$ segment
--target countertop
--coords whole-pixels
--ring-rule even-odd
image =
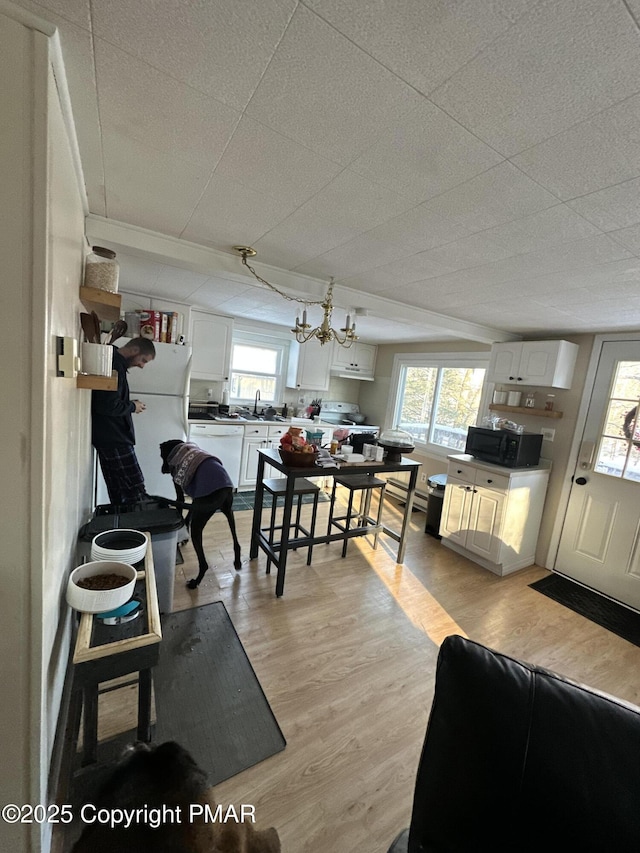
[[[188,422],[196,424],[208,424],[217,423],[237,425],[254,424],[265,424],[271,426],[300,426],[306,429],[315,426],[324,429],[337,429],[338,425],[322,422],[316,422],[310,419],[294,418],[290,418],[283,420],[268,420],[260,418],[229,418],[217,417],[213,419],[209,418],[189,418]]]

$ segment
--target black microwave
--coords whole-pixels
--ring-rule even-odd
[[[543,434],[531,433],[516,433],[511,431],[469,426],[468,431],[465,452],[482,461],[511,468],[530,467],[539,465]]]

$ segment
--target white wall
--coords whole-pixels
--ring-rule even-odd
[[[47,37],[3,13],[10,7],[1,6],[0,11],[0,219],[0,282],[3,310],[3,332],[0,338],[0,383],[3,399],[0,416],[4,497],[0,514],[0,582],[3,590],[0,607],[3,641],[0,653],[0,750],[3,772],[0,776],[0,800],[4,803],[47,803],[47,778],[69,648],[70,612],[64,601],[65,580],[72,565],[78,527],[90,508],[89,392],[77,391],[73,379],[56,378],[56,335],[78,336],[78,289],[82,264],[84,210],[49,59],[51,42]],[[0,850],[48,850],[49,826],[0,825]]]

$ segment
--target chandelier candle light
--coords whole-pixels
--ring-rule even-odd
[[[333,276],[330,279],[328,289],[323,301],[311,301],[289,296],[259,276],[255,270],[247,263],[247,257],[253,257],[257,254],[256,250],[246,246],[233,246],[234,250],[242,256],[242,262],[259,282],[275,292],[285,299],[302,303],[304,306],[301,323],[299,315],[295,318],[295,328],[290,329],[299,343],[305,343],[315,338],[323,345],[334,340],[343,347],[348,348],[359,338],[355,333],[355,323],[351,323],[351,316],[347,313],[345,325],[339,332],[331,326],[333,290],[334,282]],[[323,309],[324,314],[320,325],[314,328],[307,321],[307,307],[312,305],[320,305]]]

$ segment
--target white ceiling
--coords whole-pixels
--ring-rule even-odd
[[[364,341],[390,341],[468,338],[482,340],[640,328],[640,0],[240,0],[47,0],[18,3],[59,27],[90,210],[89,236],[119,249],[122,288],[192,302],[233,315],[291,325],[292,305],[250,283],[231,247],[239,243],[256,247],[259,272],[294,293],[321,296],[329,276],[336,276],[338,306],[370,308],[358,323]]]

